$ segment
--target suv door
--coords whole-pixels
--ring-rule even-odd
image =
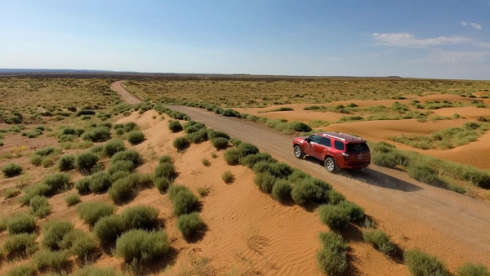
[[[320,143],[319,150],[320,148],[319,155],[320,153],[319,159],[321,160],[325,159],[325,156],[330,152],[331,146],[331,139],[327,137],[322,137],[320,141]]]
[[[333,140],[334,142],[334,147],[332,148],[336,149],[332,151],[332,155],[333,155],[338,167],[342,168],[344,166],[345,162],[345,161],[342,155],[345,151],[345,145],[343,141],[337,140]]]
[[[309,137],[310,141],[306,147],[305,152],[307,154],[318,159],[322,157],[318,155],[321,149],[319,144],[321,140],[322,137],[317,135],[312,135]]]

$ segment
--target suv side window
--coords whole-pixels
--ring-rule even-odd
[[[319,144],[322,137],[315,135],[313,135],[309,137],[311,140],[311,142],[316,143],[318,144],[318,142]]]
[[[334,142],[335,148],[338,150],[342,150],[342,152],[345,148],[344,143],[341,141],[335,140]]]
[[[329,147],[331,147],[331,142],[330,138],[328,138],[322,137],[320,143],[322,145]]]

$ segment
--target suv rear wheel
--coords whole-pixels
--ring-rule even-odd
[[[334,158],[330,157],[327,157],[324,161],[324,165],[327,171],[333,173],[337,171],[338,171]]]
[[[297,146],[294,146],[294,156],[299,159],[303,157],[304,155],[304,154],[300,146],[299,145],[295,145]]]

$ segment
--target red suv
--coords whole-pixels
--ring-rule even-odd
[[[365,140],[358,137],[346,134],[333,132],[324,132],[320,133],[317,133],[310,136],[298,137],[293,139],[294,154],[296,158],[301,158],[305,155],[311,156],[324,162],[325,168],[330,172],[336,172],[341,170],[339,169],[360,169],[369,166],[371,159],[370,150]]]

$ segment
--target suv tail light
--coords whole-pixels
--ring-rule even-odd
[[[349,157],[349,153],[343,152],[342,151],[342,156],[345,157],[343,158],[347,160]]]

